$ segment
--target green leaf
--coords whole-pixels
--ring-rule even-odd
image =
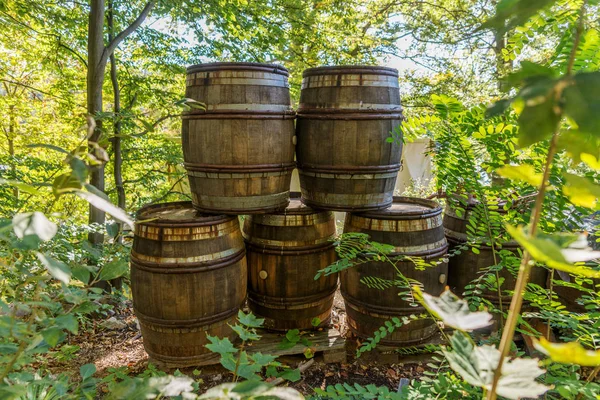
[[[68,285],[71,275],[71,271],[68,266],[64,263],[60,261],[54,259],[40,252],[36,252],[37,257],[44,266],[53,277],[58,280]]]
[[[563,249],[560,242],[564,243],[563,238],[557,235],[539,235],[532,238],[527,236],[523,231],[522,227],[515,227],[507,224],[506,229],[513,238],[530,253],[531,257],[537,261],[543,263],[552,268],[573,274],[593,278],[600,278],[600,272],[586,267],[572,264],[572,262],[581,261],[585,261],[600,257],[600,252],[590,250],[586,247],[581,246],[581,240],[570,244],[570,247]]]
[[[519,94],[519,100],[523,102],[523,108],[518,118],[519,128],[519,146],[524,147],[549,138],[556,129],[560,120],[553,94],[557,83],[554,79],[544,78],[536,81],[523,87]]]
[[[60,328],[56,327],[50,327],[40,332],[45,342],[51,347],[55,346],[64,339],[65,335]]]
[[[70,315],[66,314],[68,315],[62,315],[56,318],[55,321],[56,326],[62,329],[65,329],[71,332],[72,334],[77,335],[78,333],[78,327],[79,325],[77,320],[74,315]]]
[[[107,233],[111,238],[115,238],[118,235],[119,231],[119,224],[116,222],[112,222],[110,223],[106,223],[105,225],[107,232]]]
[[[457,99],[449,97],[445,95],[435,95],[435,94],[431,96],[431,100],[436,110],[441,117],[445,118],[453,114],[461,112],[463,109],[463,105]]]
[[[47,241],[53,238],[57,232],[58,228],[56,224],[48,220],[44,214],[40,212],[34,212],[32,213],[27,213],[17,214],[13,217],[12,222],[13,230],[17,237],[21,239],[29,235],[34,235],[43,241]]]
[[[72,173],[65,173],[58,176],[53,180],[52,188],[54,195],[58,197],[62,194],[69,192],[75,189],[76,190],[82,188],[82,182]]]
[[[252,360],[257,364],[264,366],[266,366],[270,364],[276,360],[278,356],[269,355],[265,355],[259,352],[258,352],[251,355]]]
[[[318,327],[322,322],[319,317],[314,317],[311,321],[311,325],[314,327]]]
[[[207,335],[207,337],[211,343],[204,346],[211,351],[219,354],[223,356],[229,353],[236,353],[238,349],[236,349],[228,338],[219,339],[218,337]]]
[[[71,157],[70,161],[69,159],[69,164],[72,170],[73,174],[80,182],[84,182],[87,178],[88,172],[87,166],[84,161],[77,157]]]
[[[253,341],[258,340],[262,337],[261,336],[257,334],[254,328],[249,328],[251,329],[246,328],[245,326],[236,324],[237,325],[232,326],[230,325],[233,330],[237,333],[241,340],[246,341],[251,340]]]
[[[498,101],[497,101],[488,107],[485,114],[486,118],[491,118],[500,115],[504,114],[508,109],[512,103],[514,99],[503,99]]]
[[[471,312],[468,303],[455,295],[451,291],[447,290],[438,297],[435,297],[421,291],[420,286],[414,285],[413,292],[415,297],[428,311],[444,322],[445,325],[463,331],[469,331],[489,326],[492,322],[492,315],[486,312]]]
[[[523,61],[520,63],[521,67],[519,70],[508,75],[507,80],[511,87],[517,86],[523,83],[530,84],[538,80],[545,78],[554,78],[558,75],[555,69],[529,61]]]
[[[487,29],[493,29],[503,33],[515,27],[523,25],[533,16],[543,9],[548,8],[558,0],[502,0],[497,3],[495,16],[491,18],[481,25],[476,31]]]
[[[535,187],[539,187],[542,182],[543,176],[541,173],[537,173],[532,165],[526,164],[522,164],[517,166],[507,165],[496,170],[499,175],[507,178],[519,181],[525,182]]]
[[[91,364],[86,364],[81,366],[80,369],[80,374],[82,378],[82,380],[85,380],[90,377],[96,372],[96,368],[95,365],[90,363]]]
[[[129,266],[126,260],[118,259],[104,265],[100,270],[99,275],[99,280],[107,281],[121,277],[127,274],[128,270],[129,270]]]
[[[77,190],[73,192],[78,196],[89,202],[93,206],[101,210],[106,212],[111,215],[115,219],[128,225],[132,229],[134,229],[134,224],[125,211],[114,205],[105,199],[97,195],[90,192],[86,192],[81,190]]]
[[[43,144],[35,143],[37,144],[32,144],[26,145],[26,147],[31,148],[43,148],[48,149],[59,152],[65,154],[70,154],[68,151],[61,147],[49,144]]]
[[[494,373],[501,356],[500,352],[495,347],[487,345],[475,347],[472,341],[467,334],[457,330],[450,339],[452,350],[442,350],[451,367],[456,372],[469,384],[490,390]],[[515,358],[504,362],[497,388],[497,394],[504,397],[517,400],[526,397],[536,398],[546,392],[550,388],[537,382],[536,378],[545,372],[538,365],[538,359]]]
[[[238,313],[238,321],[245,326],[253,328],[258,328],[262,327],[264,323],[264,319],[262,319],[258,318],[251,313],[245,314],[241,309]]]
[[[290,341],[291,342],[296,343],[301,339],[300,334],[298,329],[291,329],[293,330],[288,330],[286,333],[286,339]]]
[[[595,209],[597,208],[598,200],[600,197],[600,186],[587,178],[572,174],[566,173],[564,174],[566,182],[563,188],[563,192],[574,205]]]
[[[20,190],[19,191],[30,194],[35,195],[43,195],[43,193],[33,186],[19,181],[12,180],[8,180],[0,178],[0,185],[6,185],[15,187]]]
[[[572,84],[566,87],[563,92],[564,108],[565,113],[576,122],[581,132],[588,133],[596,136],[600,136],[600,98],[597,93],[600,93],[600,72],[592,72],[588,73],[580,73],[575,75],[572,79]]]
[[[300,380],[301,378],[301,374],[298,368],[294,369],[288,369],[282,372],[280,376],[285,379],[292,382],[296,382]]]

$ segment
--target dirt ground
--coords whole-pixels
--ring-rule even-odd
[[[93,321],[92,327],[79,335],[70,337],[67,343],[72,346],[79,346],[79,350],[69,360],[49,358],[46,365],[52,372],[78,371],[80,366],[89,363],[94,363],[98,371],[96,376],[101,378],[113,372],[115,368],[126,367],[126,373],[133,376],[143,372],[149,365],[148,356],[144,350],[142,337],[130,301],[115,311],[115,314],[103,319]],[[419,377],[424,371],[424,363],[398,364],[389,364],[374,362],[360,362],[355,357],[354,350],[348,349],[347,363],[337,363],[325,364],[319,356],[315,357],[315,363],[304,372],[300,381],[288,384],[305,394],[313,394],[315,388],[324,388],[329,385],[346,382],[351,384],[356,383],[361,385],[374,384],[396,390],[401,378],[413,379]],[[201,367],[193,374],[194,368],[188,368],[181,371],[202,382],[201,389],[205,390],[222,383],[231,381],[231,374],[219,365]],[[343,334],[348,342],[356,343],[357,341],[348,330],[345,320],[344,304],[338,292],[335,298],[331,325]],[[281,357],[277,360],[293,367],[306,360],[302,355]]]

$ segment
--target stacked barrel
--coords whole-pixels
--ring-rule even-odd
[[[146,351],[156,360],[172,366],[201,365],[212,356],[205,347],[206,334],[233,338],[230,325],[247,298],[250,310],[265,321],[265,327],[276,331],[317,328],[329,324],[334,295],[338,288],[338,274],[313,279],[318,272],[336,261],[334,211],[348,211],[344,232],[366,232],[376,241],[394,245],[394,256],[417,256],[436,261],[447,252],[439,206],[431,201],[392,197],[400,163],[402,140],[389,141],[391,131],[401,140],[400,128],[402,117],[397,71],[390,68],[358,66],[313,68],[304,71],[296,127],[290,101],[287,69],[277,65],[249,63],[213,63],[188,67],[186,97],[206,106],[185,111],[182,121],[183,156],[192,194],[192,202],[157,204],[139,210],[131,259],[133,304],[142,329]],[[447,265],[441,262],[434,268],[419,272],[403,257],[393,265],[374,261],[342,273],[341,286],[351,328],[359,337],[367,337],[392,318],[415,313],[415,308],[399,297],[397,287],[375,292],[359,283],[365,275],[395,280],[398,273],[422,282],[427,292],[439,295],[445,283]],[[388,337],[387,343],[412,344],[430,337],[435,327],[432,322],[419,322]],[[296,155],[302,193],[290,193],[291,174],[296,165]],[[241,229],[237,215],[246,215]]]

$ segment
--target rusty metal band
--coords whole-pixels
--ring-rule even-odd
[[[361,229],[365,229],[390,232],[415,232],[429,230],[439,228],[443,226],[443,219],[441,215],[434,216],[429,218],[405,220],[395,219],[387,219],[384,217],[378,218],[366,217],[362,214],[354,214],[347,216],[346,223],[350,226]],[[373,219],[377,220],[377,224],[373,224]]]
[[[324,179],[349,180],[366,180],[383,179],[387,179],[391,178],[396,179],[398,173],[397,171],[391,172],[367,173],[362,173],[358,172],[354,173],[342,172],[334,173],[318,172],[314,170],[307,171],[303,170],[299,170],[299,176],[305,176]]]
[[[235,218],[224,224],[188,227],[184,226],[183,227],[173,224],[170,226],[149,226],[145,224],[136,224],[135,229],[135,236],[151,240],[166,242],[176,242],[195,241],[209,239],[229,235],[239,230],[239,223]]]
[[[398,70],[393,68],[377,66],[355,65],[348,65],[344,66],[329,66],[309,68],[304,70],[302,74],[303,78],[311,76],[327,75],[350,74],[371,74],[386,75],[398,77]]]
[[[381,120],[398,120],[400,121],[404,119],[403,114],[396,111],[388,111],[390,112],[380,111],[374,112],[371,110],[364,110],[350,109],[346,110],[342,109],[308,109],[298,109],[297,116],[299,120]]]
[[[233,249],[204,256],[181,258],[168,258],[144,256],[132,250],[130,256],[131,266],[144,271],[160,274],[204,273],[227,267],[243,259],[246,253],[245,248]]]
[[[289,309],[301,309],[321,305],[325,301],[332,300],[339,285],[337,285],[331,290],[308,296],[300,297],[277,297],[269,296],[250,291],[248,291],[248,300],[262,306],[270,308]]]
[[[194,202],[194,207],[201,209],[215,205],[223,206],[232,204],[236,204],[245,209],[262,208],[266,207],[269,208],[278,207],[282,205],[284,209],[289,204],[289,198],[288,191],[279,193],[251,196],[223,196],[203,195],[193,192],[192,195]]]
[[[219,73],[209,72],[200,72],[188,74],[186,78],[186,84],[189,86],[202,86],[225,85],[229,86],[234,85],[263,86],[287,88],[289,87],[288,81],[286,76],[269,72],[245,71],[224,71]]]
[[[288,70],[284,67],[280,65],[274,64],[243,62],[216,62],[212,63],[207,63],[192,65],[187,67],[186,71],[188,74],[200,72],[205,72],[212,71],[216,72],[235,71],[258,71],[272,73],[286,76],[290,76]]]
[[[295,162],[273,164],[241,165],[230,165],[208,164],[185,162],[184,166],[188,173],[195,171],[201,172],[220,173],[251,173],[274,172],[292,171],[296,166]]]
[[[336,108],[332,108],[326,103],[322,106],[318,103],[300,103],[298,108],[302,114],[323,113],[339,112],[343,110],[347,112],[369,112],[373,113],[386,112],[390,112],[398,114],[401,114],[403,110],[402,106],[398,104],[389,104],[367,103],[359,102],[357,103],[339,103]]]
[[[399,88],[398,76],[376,74],[354,73],[348,73],[346,74],[337,74],[317,75],[307,76],[302,79],[301,88],[303,90],[318,88],[329,88],[352,87],[360,86],[361,87],[380,87],[398,90]]]
[[[332,165],[310,164],[298,162],[297,168],[299,169],[299,173],[304,174],[314,172],[328,174],[336,174],[349,175],[349,176],[357,174],[371,174],[397,172],[401,169],[401,163],[384,165],[358,166],[352,166],[344,165],[340,166]]]
[[[391,256],[413,256],[420,257],[426,259],[430,259],[443,256],[447,253],[449,246],[445,238],[441,240],[433,243],[416,246],[401,246],[395,247],[393,251],[388,254]]]
[[[342,296],[347,306],[349,306],[359,313],[369,315],[375,317],[380,317],[389,318],[389,316],[397,317],[398,315],[409,314],[415,314],[415,312],[425,312],[425,308],[421,306],[413,307],[409,306],[403,307],[386,307],[367,303],[357,299],[352,296],[342,289],[340,289]]]
[[[209,112],[198,110],[189,111],[182,114],[182,119],[186,120],[201,119],[211,119],[215,120],[222,119],[230,120],[234,119],[253,120],[292,120],[296,118],[296,113],[293,111],[284,112],[280,111],[269,112],[265,111],[255,112],[236,110],[221,110],[213,112]]]
[[[313,210],[308,209],[311,213],[296,213],[292,210],[289,215],[286,209],[285,213],[277,214],[270,214],[252,217],[252,224],[268,226],[289,227],[295,226],[296,227],[312,226],[328,222],[334,220],[334,216],[329,212],[316,212]]]
[[[165,329],[171,328],[188,329],[207,327],[214,324],[219,324],[236,315],[241,307],[241,305],[206,317],[181,320],[170,320],[149,316],[143,313],[134,305],[134,311],[138,320],[148,326],[149,325]]]
[[[327,251],[336,247],[332,241],[325,242],[321,242],[315,245],[293,246],[288,242],[281,242],[283,245],[267,244],[259,244],[246,239],[246,247],[248,252],[285,256],[292,256],[313,254]]]
[[[210,364],[217,364],[220,357],[219,354],[210,352],[192,356],[169,356],[157,353],[151,350],[148,345],[144,344],[144,349],[149,356],[150,361],[155,360],[160,363],[164,364],[168,368],[176,368],[189,367]],[[164,332],[167,333],[175,333],[173,332]],[[198,331],[197,329],[192,332]],[[148,329],[152,329],[149,326]]]
[[[310,207],[321,209],[334,211],[355,212],[360,212],[384,209],[388,208],[392,203],[392,197],[390,192],[389,194],[389,200],[377,202],[375,201],[381,198],[385,199],[388,194],[386,193],[373,193],[365,195],[355,195],[324,193],[320,196],[320,192],[316,193],[311,193],[302,199],[303,203]],[[320,201],[315,198],[319,197],[323,198],[327,201]],[[368,196],[372,198],[367,199],[363,196]],[[331,201],[336,199],[338,201]]]
[[[263,112],[284,113],[291,110],[291,106],[288,104],[261,104],[239,103],[230,103],[226,104],[217,104],[213,105],[209,104],[206,105],[206,111],[209,112],[232,111],[255,112]]]

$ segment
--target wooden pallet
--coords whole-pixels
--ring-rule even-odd
[[[346,351],[345,340],[337,329],[331,328],[326,330],[305,333],[301,336],[307,339],[311,343],[310,347],[316,355],[321,355],[325,363],[346,362]],[[290,348],[283,349],[279,346],[285,336],[282,334],[274,333],[266,331],[260,331],[262,338],[246,349],[250,354],[259,352],[265,354],[280,356],[302,355],[307,347],[303,344],[299,343]]]
[[[302,338],[307,338],[311,345],[310,347],[316,356],[320,356],[325,363],[331,363],[346,362],[346,353],[345,340],[337,329],[331,328],[321,331],[307,332],[302,334]],[[253,342],[244,349],[250,354],[257,353],[267,354],[277,356],[300,356],[304,359],[304,353],[307,347],[303,344],[299,343],[290,348],[280,349],[280,345],[286,334],[271,332],[259,329],[258,332],[261,336],[260,341]],[[179,363],[166,363],[161,361],[150,359],[151,362],[163,369],[168,370],[176,368],[188,368],[215,365],[219,364],[219,355],[215,354],[214,356],[201,362],[197,362],[192,365],[182,365]]]

